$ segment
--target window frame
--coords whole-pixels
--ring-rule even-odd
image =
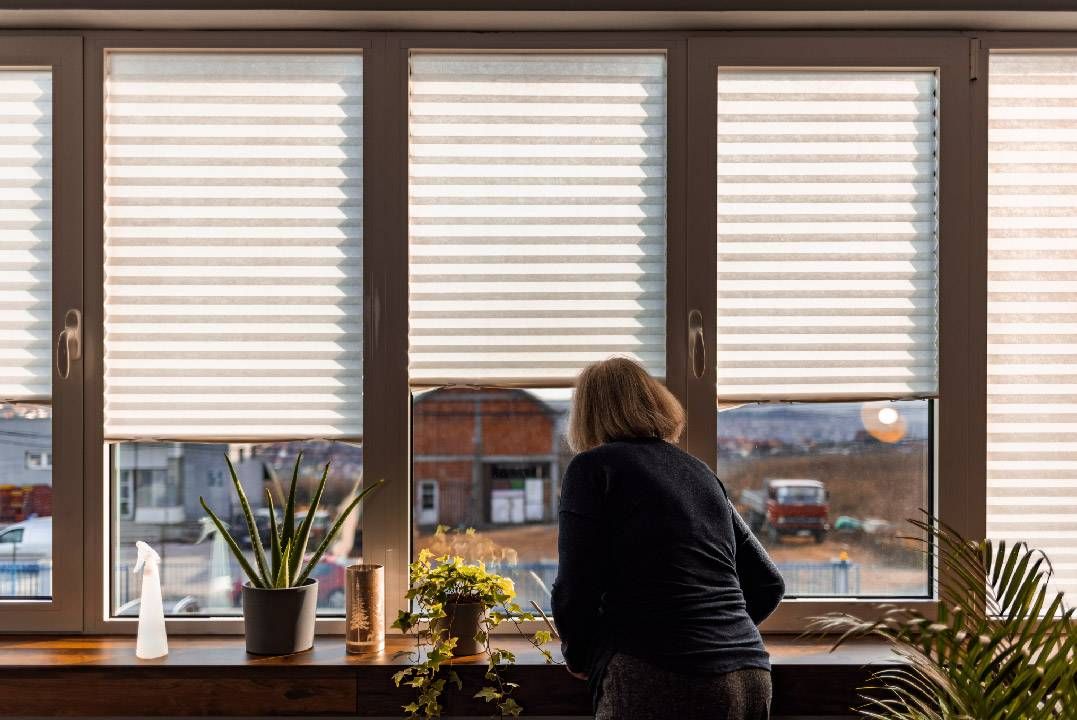
[[[707,208],[713,209],[713,120],[698,113],[708,100],[689,101],[691,88],[713,98],[713,82],[698,67],[710,59],[790,66],[846,64],[939,67],[945,150],[941,153],[940,220],[940,301],[939,334],[941,414],[935,419],[936,506],[943,520],[971,537],[983,537],[986,521],[986,312],[987,54],[990,49],[1077,49],[1077,33],[861,31],[809,32],[787,31],[470,32],[246,31],[72,31],[66,32],[2,31],[0,64],[54,67],[55,125],[58,163],[54,183],[54,273],[54,327],[67,307],[84,309],[83,361],[74,365],[71,380],[54,386],[54,432],[54,487],[58,497],[54,543],[84,549],[55,567],[52,602],[0,601],[0,631],[134,633],[135,620],[108,618],[110,484],[102,437],[103,165],[103,63],[105,50],[356,50],[364,57],[364,176],[379,176],[379,183],[364,183],[364,417],[379,419],[364,428],[364,473],[388,482],[364,503],[364,541],[382,556],[369,559],[386,564],[387,615],[392,618],[403,594],[411,548],[410,394],[407,370],[408,170],[408,51],[542,51],[666,49],[668,81],[667,287],[667,343],[668,384],[689,410],[691,433],[681,445],[714,465],[717,412],[707,409],[715,387],[713,366],[698,380],[687,369],[687,308],[712,308],[697,275],[713,267],[716,234],[707,231]],[[788,602],[763,628],[769,632],[803,631],[805,617],[834,609],[870,615],[876,599]],[[169,619],[171,633],[241,633],[240,619]],[[343,620],[329,617],[318,621],[319,633],[342,633]],[[704,322],[704,339],[713,348],[715,329]],[[931,614],[933,601],[916,604]]]
[[[688,269],[688,307],[702,311],[704,346],[716,348],[716,323],[712,320],[716,301],[717,221],[716,172],[716,71],[719,66],[754,68],[934,68],[939,74],[939,268],[939,392],[932,423],[935,430],[928,476],[935,479],[931,500],[940,519],[970,537],[983,537],[983,518],[970,505],[982,492],[982,455],[976,456],[978,427],[973,409],[985,406],[982,377],[972,372],[982,342],[977,336],[985,326],[986,308],[972,302],[972,278],[981,272],[975,236],[969,232],[970,197],[968,125],[970,109],[969,40],[963,37],[916,34],[830,33],[776,34],[712,33],[689,40],[689,138],[696,150],[690,157],[689,174],[701,181],[688,188],[690,255],[696,262]],[[717,468],[716,363],[709,357],[702,377],[688,376],[688,451]],[[809,618],[834,610],[870,616],[879,614],[874,607],[886,597],[786,600],[762,626],[764,632],[803,632]],[[930,598],[899,601],[928,615],[935,613],[936,585]]]
[[[105,64],[109,51],[180,52],[221,51],[225,52],[294,51],[362,54],[364,66],[364,176],[382,169],[374,155],[379,138],[376,130],[388,121],[370,122],[368,118],[381,116],[376,100],[367,92],[369,63],[380,36],[365,32],[283,31],[254,32],[166,31],[147,32],[109,31],[84,33],[85,104],[83,110],[85,133],[85,270],[86,300],[84,350],[86,357],[86,397],[84,423],[86,500],[84,505],[86,581],[83,588],[82,623],[88,633],[131,634],[137,632],[137,618],[112,616],[110,590],[112,582],[111,555],[115,529],[111,525],[113,494],[109,453],[103,436],[104,280],[104,98]],[[364,327],[370,327],[375,300],[371,278],[377,265],[366,254],[377,249],[370,214],[378,214],[380,189],[364,182],[364,290],[363,301]],[[239,617],[167,617],[166,628],[170,634],[242,634],[244,621]],[[363,390],[377,386],[367,380],[378,375],[377,352],[368,333],[364,332]],[[343,616],[318,617],[316,631],[320,634],[343,634]],[[364,426],[364,476],[384,456],[366,449],[372,444]],[[377,529],[364,522],[364,537],[373,547],[381,543]],[[379,514],[377,493],[373,493],[364,503],[368,514]],[[373,399],[364,392],[364,417],[375,417]]]
[[[83,311],[83,215],[82,42],[79,36],[58,36],[53,34],[5,33],[0,44],[0,67],[51,67],[53,75],[52,298],[52,327],[49,340],[54,343],[68,309]],[[60,379],[55,370],[55,355],[52,362],[52,481],[54,503],[52,599],[48,600],[0,600],[0,631],[82,631],[81,600],[84,576],[83,559],[78,552],[63,553],[62,548],[81,548],[83,541],[82,509],[83,481],[80,469],[83,457],[82,434],[84,361],[73,361],[68,379]]]

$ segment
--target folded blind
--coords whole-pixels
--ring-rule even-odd
[[[992,54],[990,61],[989,110],[989,221],[987,391],[987,530],[990,538],[1028,542],[1048,553],[1056,571],[1055,587],[1077,598],[1077,54]]]
[[[823,71],[719,69],[717,83],[717,164],[718,186],[717,368],[719,401],[874,399],[928,397],[937,393],[937,96],[933,71]]]
[[[110,440],[132,438],[250,440],[282,438],[356,438],[362,434],[362,63],[356,54],[116,53],[109,56],[106,92],[105,433]]]
[[[417,384],[464,382],[568,384],[584,364],[618,354],[636,358],[658,377],[665,375],[665,236],[666,138],[665,60],[662,55],[418,54],[411,57],[410,110],[410,377]]]
[[[52,75],[49,69],[0,69],[0,401],[34,401],[47,402],[51,401],[52,251]]]

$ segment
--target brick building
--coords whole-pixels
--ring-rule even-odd
[[[551,523],[556,519],[560,474],[567,455],[561,444],[566,404],[550,403],[523,389],[441,388],[417,395],[413,407],[413,488],[415,525],[428,528],[438,524],[481,528],[529,523]]]

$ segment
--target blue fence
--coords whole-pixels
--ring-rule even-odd
[[[786,593],[787,597],[806,596],[854,596],[860,594],[860,565],[856,563],[834,561],[817,563],[782,563],[776,564],[786,583]],[[526,609],[532,599],[548,612],[550,608],[550,592],[557,573],[557,563],[522,563],[517,565],[490,566],[491,570],[512,579],[517,590],[517,601]]]
[[[787,596],[855,596],[860,594],[860,564],[835,561],[816,563],[779,563],[778,567],[785,581]],[[512,579],[516,587],[518,600],[526,609],[532,599],[548,612],[550,605],[550,594],[557,571],[557,563],[541,562],[512,565],[490,566],[491,570]],[[52,566],[46,562],[26,562],[22,563],[0,563],[0,597],[47,597],[51,595]],[[206,581],[198,575],[205,566],[204,562],[180,560],[162,563],[162,582],[166,595],[175,594],[201,596],[207,593]],[[117,605],[123,605],[137,596],[137,583],[127,563],[122,563],[114,574],[114,600]]]
[[[52,564],[45,562],[23,562],[19,563],[0,563],[0,596],[24,598],[38,598],[51,596]]]

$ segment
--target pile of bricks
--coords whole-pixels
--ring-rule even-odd
[[[52,488],[48,485],[17,486],[13,485],[0,485],[0,523],[10,523],[19,522],[31,516],[52,516]]]

